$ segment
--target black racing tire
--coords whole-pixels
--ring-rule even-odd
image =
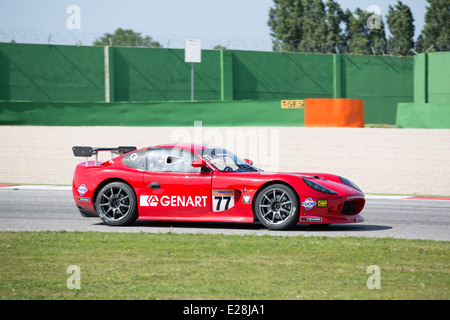
[[[266,187],[259,192],[254,203],[254,212],[259,221],[266,227],[273,230],[285,230],[293,227],[298,223],[299,217],[299,207],[297,195],[293,189],[283,184],[273,184]]]
[[[134,190],[128,184],[121,182],[112,182],[105,185],[97,194],[95,205],[98,216],[107,224],[113,226],[125,226],[134,223],[138,217],[138,214],[136,196]]]

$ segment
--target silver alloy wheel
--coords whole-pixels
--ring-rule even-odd
[[[109,184],[101,190],[97,198],[96,206],[100,218],[108,224],[117,225],[127,224],[129,219],[136,214],[134,209],[135,205],[133,190],[125,184],[117,182]]]
[[[261,217],[269,224],[274,225],[281,224],[285,222],[291,217],[295,210],[295,208],[293,205],[292,200],[287,191],[279,188],[272,188],[263,193],[261,199],[258,205],[258,209]]]

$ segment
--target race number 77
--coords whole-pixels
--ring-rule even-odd
[[[229,209],[232,198],[231,196],[214,196],[213,203],[213,207],[215,212],[219,211],[223,211]]]

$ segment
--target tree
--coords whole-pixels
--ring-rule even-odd
[[[419,37],[417,43],[417,51],[424,52],[428,50],[435,51],[450,51],[450,0],[427,0],[429,4],[425,17],[425,24],[420,36]]]
[[[273,50],[277,51],[331,53],[344,52],[366,54],[385,54],[387,50],[385,28],[383,20],[379,14],[364,11],[358,8],[353,13],[348,9],[344,12],[336,0],[327,0],[325,4],[322,0],[274,0],[274,7],[270,9],[268,25],[270,26],[273,39]],[[341,29],[343,23],[346,27],[345,32]]]
[[[275,5],[272,9],[270,7],[268,24],[272,30],[271,35],[273,38],[273,51],[279,51],[298,52],[300,42],[303,37],[303,30],[304,10],[302,0],[274,0]]]
[[[405,5],[399,0],[393,8],[390,4],[387,18],[387,22],[389,30],[392,35],[389,39],[389,53],[396,55],[410,55],[413,53],[411,50],[414,46],[414,19],[411,11],[409,7]]]
[[[305,52],[313,52],[326,53],[326,39],[328,30],[328,26],[326,24],[326,17],[325,6],[321,0],[311,0],[309,1],[304,1],[304,15],[302,29],[303,27],[303,37],[300,43],[300,51]]]
[[[113,34],[105,33],[101,38],[96,40],[92,45],[105,46],[112,46],[135,47],[158,48],[162,47],[159,42],[155,41],[149,36],[142,37],[141,33],[137,33],[130,29],[125,29],[117,28]]]
[[[319,52],[324,53],[331,52],[335,52],[336,42],[342,41],[343,35],[340,25],[346,16],[338,4],[335,0],[328,0],[325,5],[322,0],[274,0],[275,6],[269,10],[269,19],[268,24],[272,30],[271,35],[273,38],[273,50],[278,51],[301,52]]]
[[[345,39],[345,34],[341,28],[341,24],[347,21],[347,16],[340,6],[337,2],[333,0],[329,0],[326,4],[326,22],[328,29],[326,40],[328,48],[327,52],[335,52],[342,44]]]
[[[227,47],[222,45],[215,45],[213,48],[213,50],[227,50]]]
[[[346,12],[347,16],[346,38],[348,43],[348,53],[365,54],[377,54],[386,52],[386,38],[383,20],[379,15],[361,10],[360,8],[357,8],[353,14],[348,8]]]

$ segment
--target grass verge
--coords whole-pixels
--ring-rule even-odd
[[[312,237],[244,236],[188,234],[110,233],[90,232],[0,232],[0,299],[262,299],[450,299],[449,242],[379,238],[344,238]],[[67,281],[71,274],[66,271],[71,264],[80,267],[80,289],[68,289]],[[373,264],[380,268],[380,289],[368,289],[367,282],[372,273],[367,273],[367,268]]]

